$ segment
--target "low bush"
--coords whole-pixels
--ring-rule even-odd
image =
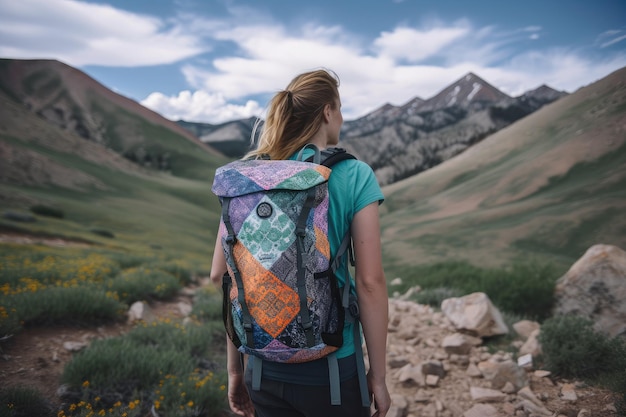
[[[440,287],[435,288],[431,288],[422,290],[415,294],[412,298],[414,301],[420,304],[427,305],[437,308],[441,308],[441,303],[446,299],[456,297],[460,297],[464,295],[462,291],[458,289],[446,288]]]
[[[617,392],[626,393],[626,342],[620,338],[611,338],[593,329],[593,322],[587,318],[573,315],[562,315],[547,319],[542,325],[539,337],[543,352],[542,359],[547,370],[565,378],[579,378],[596,383],[600,383]]]
[[[172,275],[178,279],[181,285],[185,286],[192,282],[192,274],[187,268],[172,262],[167,263],[156,263],[150,267],[159,269]]]
[[[0,310],[8,312],[5,323],[0,314],[0,327],[9,326],[13,323],[18,322],[23,325],[72,323],[79,324],[100,324],[104,322],[116,321],[124,317],[127,307],[116,299],[115,294],[108,293],[92,285],[79,285],[81,286],[63,287],[52,286],[48,287],[33,287],[32,291],[0,297]]]
[[[129,269],[121,273],[116,277],[110,280],[106,284],[106,288],[110,291],[116,293],[121,301],[131,305],[136,301],[156,299],[162,300],[172,298],[180,290],[181,285],[178,279],[172,275],[159,269],[154,269],[140,267]]]
[[[191,315],[202,321],[222,321],[222,294],[214,287],[202,287],[196,294]]]
[[[522,263],[517,263],[505,268],[480,268],[464,261],[453,261],[421,266],[413,269],[408,277],[402,277],[403,283],[398,287],[393,287],[393,291],[403,292],[416,285],[421,286],[424,299],[428,304],[434,305],[447,291],[451,294],[463,295],[475,292],[484,292],[500,310],[525,317],[540,320],[549,317],[554,302],[553,297],[554,285],[560,274],[555,267],[534,262]]]
[[[184,326],[179,323],[166,320],[139,326],[124,336],[95,341],[85,350],[76,355],[63,371],[62,381],[70,387],[71,398],[66,398],[75,404],[82,402],[107,409],[117,404],[134,404],[146,414],[153,407],[165,416],[188,415],[219,416],[225,405],[225,375],[206,368],[214,332],[212,326],[192,323]]]
[[[115,234],[112,232],[108,230],[102,229],[91,229],[91,233],[104,237],[109,238],[115,238]]]
[[[5,417],[30,417],[34,416],[43,417],[56,417],[53,405],[38,391],[31,388],[17,386],[19,387],[4,387],[0,388],[0,416]]]
[[[34,213],[42,216],[51,217],[62,219],[65,217],[64,213],[62,210],[51,207],[44,205],[35,205],[30,207],[30,211]]]
[[[476,289],[486,293],[498,308],[509,313],[516,314],[541,321],[550,316],[554,302],[554,289],[556,281],[559,275],[554,266],[531,263],[524,264],[520,263],[515,263],[508,268],[501,270],[491,270],[485,274],[474,284]]]

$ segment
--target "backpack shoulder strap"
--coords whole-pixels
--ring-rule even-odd
[[[349,153],[343,148],[335,147],[331,147],[333,148],[328,148],[321,151],[321,159],[320,164],[327,167],[331,167],[337,163],[344,160],[349,159],[357,159],[355,156]],[[312,156],[306,159],[307,162],[313,162],[315,156]]]

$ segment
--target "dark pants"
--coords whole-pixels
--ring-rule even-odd
[[[252,378],[250,369],[246,369],[245,381],[258,417],[367,417],[371,415],[369,409],[362,406],[358,380],[357,376],[341,383],[341,405],[337,406],[331,405],[330,392],[329,386],[302,385],[275,381],[263,378],[261,382],[261,389],[257,391],[252,390],[251,382]]]

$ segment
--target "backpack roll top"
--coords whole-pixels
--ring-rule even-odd
[[[285,160],[278,161],[258,159],[259,160],[239,160],[217,168],[212,188],[212,192],[219,197],[235,197],[247,194],[271,190],[305,190],[327,181],[331,172],[330,168],[317,164],[308,162]]]
[[[289,160],[243,160],[234,162],[217,169],[212,191],[219,197],[222,204],[222,217],[219,230],[228,267],[228,276],[224,276],[225,320],[228,334],[241,352],[276,362],[304,362],[321,358],[341,347],[345,314],[336,277],[330,269],[332,261],[328,239],[328,179],[331,172],[330,168],[314,163]]]

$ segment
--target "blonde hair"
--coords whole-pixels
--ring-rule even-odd
[[[323,110],[328,103],[335,110],[339,96],[339,79],[335,73],[329,70],[321,69],[300,74],[291,81],[285,90],[278,92],[270,102],[266,118],[257,148],[247,154],[245,158],[268,156],[272,159],[286,159],[307,144],[318,131],[323,122]]]

